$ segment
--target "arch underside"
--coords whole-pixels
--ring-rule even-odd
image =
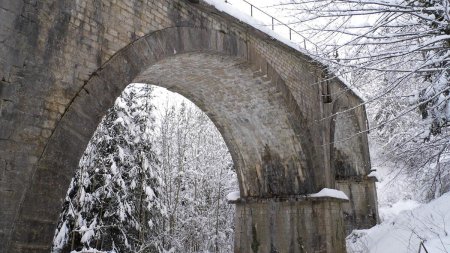
[[[232,56],[212,53],[196,53],[173,56],[158,62],[139,75],[134,81],[153,84],[164,87],[181,94],[199,106],[211,119],[221,132],[231,152],[238,171],[242,196],[274,196],[304,193],[308,190],[303,188],[307,173],[299,158],[304,158],[303,151],[297,136],[290,125],[288,111],[285,106],[284,97],[274,84],[270,78],[258,76],[258,70],[253,70],[245,59]]]

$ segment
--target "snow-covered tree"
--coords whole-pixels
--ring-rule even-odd
[[[385,0],[320,0],[316,1],[302,0],[290,0],[281,5],[290,10],[300,31],[315,41],[319,50],[313,50],[317,57],[349,72],[360,70],[374,72],[373,77],[380,78],[387,73],[395,73],[391,78],[388,85],[379,90],[372,99],[388,94],[400,86],[406,86],[404,95],[415,96],[414,106],[419,107],[424,118],[430,117],[430,134],[436,135],[448,124],[450,117],[448,101],[449,92],[449,81],[450,33],[450,3],[446,0],[403,0],[399,1]],[[409,86],[410,78],[419,77],[423,85],[418,89]]]
[[[176,252],[231,252],[233,245],[234,207],[226,202],[225,196],[230,192],[237,190],[237,178],[230,155],[221,135],[206,115],[190,102],[178,97],[180,103],[173,106],[166,105],[159,110],[157,138],[158,156],[161,162],[162,194],[162,201],[167,208],[168,218],[165,222],[164,244],[166,250],[172,250]]]
[[[450,120],[449,72],[450,42],[450,3],[446,0],[320,0],[315,1],[303,0],[282,0],[280,7],[288,11],[293,25],[316,45],[308,50],[318,59],[329,64],[330,68],[366,96],[366,106],[371,117],[372,138],[383,146],[384,152],[383,157],[389,159],[401,172],[406,171],[417,185],[421,185],[428,198],[433,198],[449,190],[449,171],[447,166],[449,153],[448,144],[448,124]]]
[[[91,249],[115,252],[157,252],[160,247],[157,239],[159,223],[164,215],[164,207],[160,202],[160,182],[157,176],[159,165],[151,143],[152,129],[154,121],[152,114],[153,109],[150,103],[151,89],[144,85],[135,84],[128,87],[116,101],[114,107],[108,111],[91,140],[79,164],[79,168],[70,185],[60,218],[54,239],[53,252],[85,251]]]
[[[226,202],[226,194],[237,189],[237,179],[228,150],[220,134],[208,117],[190,102],[178,95],[141,84],[133,84],[128,87],[102,121],[87,148],[69,188],[54,239],[53,252],[89,251],[118,252],[232,252],[234,234],[233,229],[234,207]],[[171,106],[162,106],[170,101],[177,101]]]

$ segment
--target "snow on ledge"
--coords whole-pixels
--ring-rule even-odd
[[[230,192],[226,197],[227,201],[233,202],[237,201],[240,197],[240,192],[238,191],[233,191],[235,192]]]
[[[349,199],[345,193],[341,191],[334,189],[325,188],[323,189],[317,193],[311,194],[308,195],[308,197],[318,198],[323,197],[327,197],[339,199],[345,200],[349,200]]]
[[[310,194],[306,195],[302,195],[303,197],[312,198],[333,198],[337,199],[346,200],[348,201],[349,199],[345,193],[341,191],[334,189],[325,188],[323,189],[317,193]],[[234,191],[227,194],[226,199],[229,202],[236,202],[240,200],[241,199],[239,191]]]

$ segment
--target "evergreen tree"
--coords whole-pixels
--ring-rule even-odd
[[[116,252],[158,252],[159,247],[157,237],[160,217],[164,215],[164,209],[159,200],[160,191],[159,187],[160,183],[156,172],[159,166],[151,142],[152,128],[154,121],[150,99],[151,89],[141,84],[135,84],[129,86],[117,100],[113,108],[108,111],[91,140],[81,160],[75,176],[70,184],[54,239],[53,252],[83,251],[92,249]]]
[[[54,240],[53,252],[68,252],[72,250],[86,252],[98,250],[102,252],[231,252],[233,245],[233,226],[234,206],[228,204],[225,197],[228,193],[237,189],[237,180],[230,154],[221,135],[214,125],[202,111],[182,97],[159,88],[150,89],[143,85],[134,84],[127,88],[100,124],[81,160],[79,168],[69,188]],[[160,101],[171,102],[173,106],[159,106],[158,111],[153,108]],[[166,97],[152,96],[158,92]]]

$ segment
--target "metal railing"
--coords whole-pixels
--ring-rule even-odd
[[[311,47],[315,50],[317,54],[318,47],[315,43],[311,41],[307,38],[288,25],[277,18],[269,14],[265,11],[249,2],[245,0],[236,0],[234,1],[238,1],[246,3],[250,8],[250,16],[256,19],[257,19],[254,15],[254,11],[256,10],[258,11],[267,17],[271,20],[271,25],[270,23],[271,28],[274,32],[278,32],[274,30],[277,26],[281,26],[287,28],[289,40],[295,43],[298,43],[301,47],[307,51],[309,51],[308,48],[307,44],[308,44],[310,49]],[[301,39],[303,43],[299,42],[293,40],[293,35],[298,35]],[[226,4],[227,3],[232,4],[233,0],[224,0]]]
[[[424,244],[424,241],[421,241],[419,246],[419,250],[418,253],[421,253],[422,251],[422,247],[424,249],[425,253],[429,253]]]

